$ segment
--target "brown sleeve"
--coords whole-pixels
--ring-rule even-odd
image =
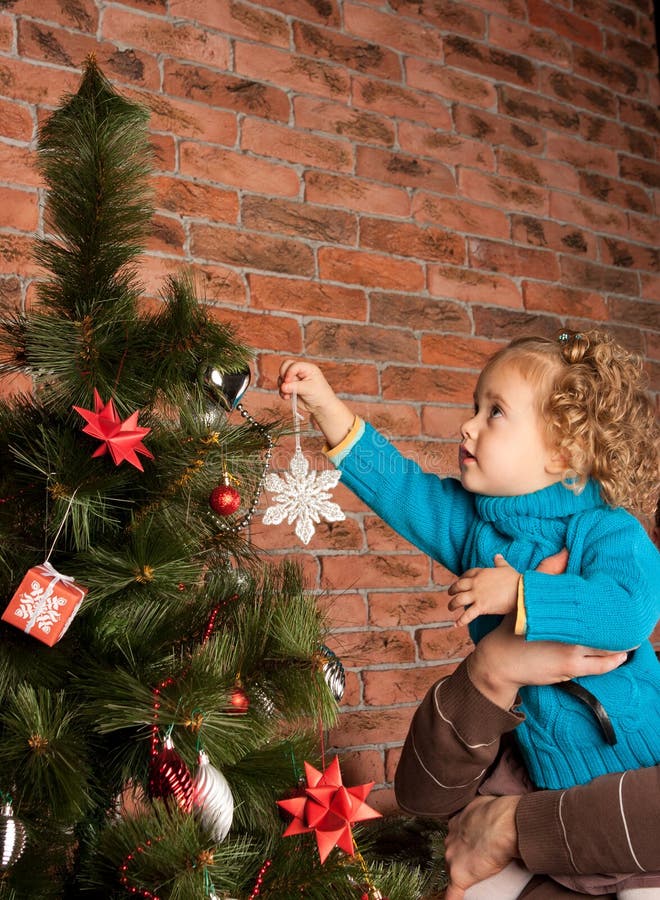
[[[475,795],[482,779],[498,754],[501,735],[516,728],[523,716],[503,710],[481,694],[470,680],[465,659],[451,676],[434,684],[423,699],[412,720],[395,776],[395,791],[399,807],[413,815],[445,819],[464,807]]]
[[[660,872],[660,766],[601,776],[588,784],[560,791],[540,791],[523,796],[519,803],[516,817],[520,855],[530,872],[546,874],[592,874],[602,872],[638,873],[643,872]]]

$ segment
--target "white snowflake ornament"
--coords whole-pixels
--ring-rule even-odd
[[[295,428],[296,448],[289,465],[289,471],[284,473],[283,478],[275,474],[269,474],[264,481],[264,488],[274,494],[275,504],[267,508],[263,517],[264,524],[279,524],[286,520],[289,525],[296,521],[295,533],[304,544],[308,544],[315,531],[315,523],[319,523],[322,518],[330,522],[345,520],[345,515],[337,503],[331,501],[331,490],[335,488],[342,474],[337,470],[309,471],[309,463],[303,454],[300,445],[298,426],[299,415],[296,410],[296,397],[295,392],[292,396],[293,415]]]

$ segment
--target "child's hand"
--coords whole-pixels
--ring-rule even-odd
[[[318,366],[301,360],[286,359],[281,365],[278,383],[280,396],[284,399],[288,399],[294,391],[301,401],[304,408],[313,415],[316,410],[324,408],[336,398],[334,392]]]
[[[448,608],[453,611],[463,609],[464,611],[456,621],[455,625],[467,625],[482,614],[507,614],[513,612],[517,606],[518,585],[520,574],[508,564],[501,554],[497,554],[494,559],[494,568],[474,568],[467,571],[450,586],[448,593],[452,597]]]
[[[355,417],[343,401],[339,399],[325,378],[318,366],[302,360],[287,359],[282,363],[278,382],[280,396],[286,400],[295,392],[305,410],[312,415],[317,425],[324,435],[330,447],[334,447],[341,443],[352,428]]]

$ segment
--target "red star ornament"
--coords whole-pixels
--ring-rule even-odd
[[[354,855],[354,846],[351,828],[351,823],[381,817],[380,813],[368,806],[365,802],[374,782],[348,788],[343,783],[337,756],[322,773],[305,761],[306,780],[307,784],[304,795],[278,801],[278,805],[294,817],[283,836],[288,836],[315,831],[321,863],[325,861],[333,847],[337,846],[350,855]]]
[[[118,417],[112,398],[105,405],[96,389],[94,393],[95,411],[87,410],[76,406],[72,407],[89,423],[83,428],[83,432],[102,441],[101,445],[91,456],[98,457],[109,451],[116,466],[125,460],[143,472],[143,466],[138,458],[137,452],[153,460],[153,454],[142,444],[142,438],[150,432],[150,428],[139,427],[137,423],[139,411],[134,412],[124,422]]]

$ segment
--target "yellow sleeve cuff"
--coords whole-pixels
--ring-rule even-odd
[[[520,636],[526,634],[526,613],[524,599],[524,576],[521,574],[518,581],[517,598],[517,606],[515,626],[515,634]]]
[[[323,451],[334,465],[338,465],[347,454],[355,443],[359,440],[364,432],[364,422],[359,416],[355,416],[353,423],[346,437],[338,444],[334,447],[330,448],[327,444],[324,446]]]

